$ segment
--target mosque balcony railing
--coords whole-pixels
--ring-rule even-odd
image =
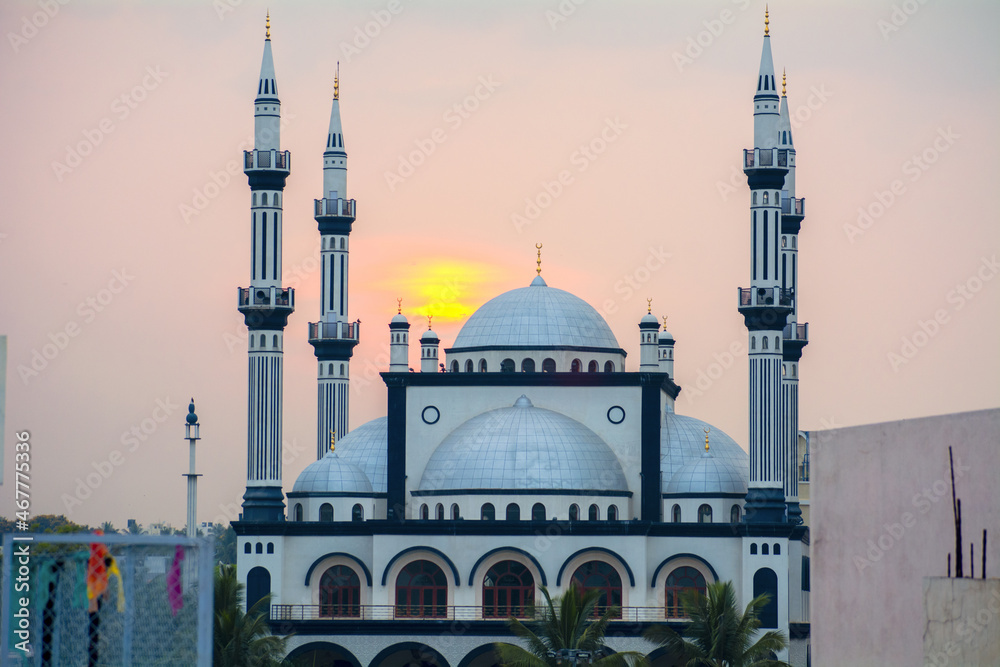
[[[322,321],[308,324],[309,341],[326,340],[334,340],[357,341],[359,337],[360,321],[352,322],[325,322]]]
[[[356,217],[356,201],[352,199],[328,199],[314,199],[315,213],[316,217],[326,216],[349,217],[353,218]]]
[[[280,604],[271,606],[270,621],[275,622],[342,620],[361,621],[414,620],[487,621],[505,620],[510,616],[531,621],[535,618],[528,607],[512,607],[500,609],[494,606],[461,606],[428,604],[406,605],[377,605],[313,604],[307,605]],[[612,622],[661,622],[680,618],[673,612],[662,607],[621,607],[618,614],[612,617]],[[606,610],[599,607],[598,616]]]
[[[771,287],[767,288],[763,287],[755,288],[738,288],[739,302],[739,307],[768,306],[781,306],[788,307],[792,306],[794,294],[793,289],[786,289],[778,287]]]
[[[281,307],[289,307],[294,308],[294,288],[271,287],[260,287],[238,288],[238,307],[245,307],[257,306],[266,308]]]
[[[265,150],[254,149],[249,151],[244,151],[244,170],[273,169],[287,171],[290,169],[290,151],[280,151],[275,149]]]
[[[753,149],[744,149],[744,169],[769,168],[775,167],[780,168],[787,168],[789,165],[789,152],[787,149],[767,148],[755,148]]]
[[[784,340],[799,341],[808,341],[808,323],[794,323],[786,325],[783,331],[783,336]]]
[[[804,216],[804,198],[790,198],[782,197],[781,204],[781,213],[785,215],[789,215]]]

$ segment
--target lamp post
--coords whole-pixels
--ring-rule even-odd
[[[196,512],[197,508],[197,479],[200,475],[195,472],[196,450],[195,446],[199,436],[200,426],[195,410],[193,397],[188,408],[189,412],[186,417],[185,436],[189,443],[189,473],[184,475],[187,479],[187,537],[192,538],[197,537],[198,531]]]

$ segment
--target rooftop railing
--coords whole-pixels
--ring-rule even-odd
[[[274,149],[266,150],[255,150],[244,151],[244,166],[245,170],[263,169],[269,169],[290,170],[290,151],[279,151]]]
[[[781,168],[787,168],[789,165],[789,151],[786,149],[779,149],[775,148],[767,149],[756,148],[752,149],[744,149],[744,169],[776,167]]]
[[[358,340],[360,326],[360,322],[316,322],[308,324],[309,330],[309,340],[322,340],[326,339],[343,340]]]
[[[799,216],[804,216],[804,198],[784,198],[783,196],[781,203],[781,210],[782,214],[789,215],[793,214]]]
[[[799,340],[808,341],[808,323],[798,323],[794,324],[789,324],[784,328],[783,337],[786,340]]]
[[[486,621],[505,620],[511,616],[529,620],[534,618],[529,608],[521,607],[500,608],[479,606],[427,605],[305,605],[280,604],[271,606],[271,621],[353,620],[439,620],[462,621]],[[667,619],[680,619],[675,610],[668,610],[663,607],[622,607],[611,620],[633,622],[661,622]],[[598,617],[606,608],[597,608]]]
[[[260,306],[264,307],[285,306],[289,306],[294,307],[294,288],[270,287],[251,287],[249,288],[239,288],[238,306],[242,307],[249,306]]]
[[[793,298],[794,294],[792,289],[785,289],[778,287],[771,288],[738,288],[739,298],[739,305],[742,307],[757,306],[791,306],[793,302]]]
[[[314,216],[332,216],[355,217],[356,201],[352,199],[349,200],[339,199],[318,199],[314,200],[315,210]]]

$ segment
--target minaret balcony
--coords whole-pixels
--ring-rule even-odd
[[[273,149],[269,150],[255,150],[244,151],[244,171],[272,170],[289,172],[290,168],[290,151],[281,151]]]
[[[781,201],[781,213],[784,215],[792,215],[804,217],[804,198],[787,198],[783,197]]]
[[[314,199],[315,213],[315,217],[339,217],[356,218],[356,201],[352,199],[328,199]]]
[[[244,316],[246,324],[250,329],[282,329],[286,326],[288,317],[294,310],[294,288],[272,287],[260,287],[238,288],[238,309]]]
[[[308,338],[310,342],[315,341],[336,340],[357,342],[359,338],[360,321],[354,322],[325,322],[322,321],[308,324]]]
[[[775,168],[786,169],[791,166],[794,167],[794,153],[788,149],[768,148],[756,148],[752,149],[744,149],[744,170],[763,168]]]
[[[786,289],[778,287],[753,287],[749,288],[738,288],[739,294],[739,304],[741,308],[748,307],[771,307],[775,306],[791,308],[793,301],[794,293],[792,289]]]
[[[786,341],[797,341],[808,342],[808,323],[792,323],[785,326],[783,333],[783,339]]]

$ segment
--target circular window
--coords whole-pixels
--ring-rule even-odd
[[[624,421],[626,414],[623,408],[619,406],[612,406],[607,413],[607,417],[610,422],[614,424],[619,424]]]
[[[431,425],[437,423],[440,417],[440,411],[434,406],[428,406],[423,409],[421,416],[424,423]]]

